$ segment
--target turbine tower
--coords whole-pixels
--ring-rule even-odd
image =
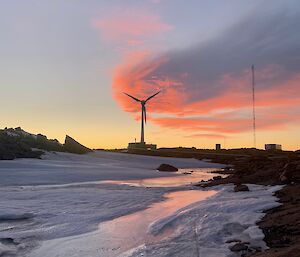
[[[253,117],[253,138],[254,148],[256,148],[256,121],[255,104],[255,70],[254,65],[251,66],[252,76],[252,101],[253,107],[252,105]]]
[[[151,99],[160,93],[161,91],[158,92],[150,96],[145,100],[141,100],[128,94],[124,92],[124,94],[136,101],[140,103],[141,105],[141,144],[145,144],[144,137],[144,121],[146,124],[146,103]]]

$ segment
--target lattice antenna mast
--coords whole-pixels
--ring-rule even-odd
[[[253,138],[254,148],[256,148],[256,121],[255,104],[255,73],[254,66],[253,64],[251,68],[252,72],[252,93],[253,109]]]

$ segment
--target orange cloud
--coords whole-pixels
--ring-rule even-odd
[[[238,24],[214,40],[185,49],[171,51],[157,56],[156,39],[173,28],[161,20],[159,16],[144,10],[127,9],[93,21],[93,25],[100,30],[103,39],[122,45],[122,62],[113,69],[112,89],[114,98],[123,110],[132,114],[135,119],[140,119],[140,106],[122,93],[126,92],[142,99],[162,89],[161,94],[148,103],[148,120],[164,128],[179,129],[184,131],[192,136],[221,137],[228,134],[246,132],[252,130],[252,95],[250,62],[254,61],[260,64],[255,73],[257,82],[256,89],[257,130],[266,130],[281,129],[290,124],[300,122],[295,113],[300,113],[298,106],[300,98],[300,88],[297,84],[300,80],[300,67],[292,61],[294,57],[287,54],[297,52],[300,48],[291,39],[282,41],[285,30],[281,28],[273,32],[274,24],[267,19],[264,26],[253,26],[252,17]],[[295,17],[291,16],[283,23],[293,24]],[[269,44],[262,50],[261,45],[265,45],[265,40],[279,44]],[[244,29],[245,24],[249,24],[249,30]],[[237,36],[244,40],[236,40]]]
[[[225,137],[226,136],[219,134],[191,134],[184,137],[189,138],[205,138],[218,139],[222,138],[223,140]]]
[[[171,129],[178,129],[183,130],[187,132],[204,131],[209,132],[214,132],[228,134],[245,132],[249,131],[252,127],[252,120],[246,117],[234,118],[218,118],[214,117],[204,118],[180,118],[176,117],[172,118],[162,117],[164,118],[152,118],[153,122],[161,126]],[[257,121],[257,127],[261,130],[270,130],[283,129],[288,124],[284,121],[290,118],[290,115],[279,114],[273,115],[272,112],[267,112],[268,115]],[[300,119],[296,117],[295,121],[299,122]]]
[[[191,132],[198,131],[228,134],[246,132],[252,130],[252,98],[251,75],[249,71],[244,71],[240,74],[225,74],[216,82],[224,88],[214,96],[209,97],[199,100],[193,98],[193,96],[199,94],[196,89],[182,81],[166,77],[152,75],[160,65],[169,62],[167,58],[157,59],[153,61],[149,61],[150,56],[145,53],[133,56],[115,69],[114,74],[113,86],[115,99],[125,111],[132,113],[135,117],[139,117],[140,112],[139,106],[120,93],[124,91],[128,92],[140,98],[144,98],[148,95],[158,90],[163,90],[162,94],[150,103],[152,115],[148,119],[161,127],[172,129],[178,129]],[[284,80],[274,81],[274,73],[280,69],[277,66],[269,65],[263,69],[256,72],[257,78],[256,96],[257,118],[257,126],[258,130],[283,129],[289,122],[300,121],[292,114],[277,112],[273,113],[274,108],[281,107],[281,111],[286,112],[286,108],[297,107],[300,99],[300,89],[297,82],[300,81],[300,74],[296,74]],[[274,82],[269,85],[260,85],[259,81],[269,80]],[[204,135],[208,137],[213,137],[217,134],[200,133],[198,136]],[[225,135],[217,135],[222,137]]]

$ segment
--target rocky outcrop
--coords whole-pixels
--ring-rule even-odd
[[[178,168],[175,167],[171,165],[167,164],[161,164],[157,169],[157,170],[167,172],[174,172],[178,171]]]
[[[241,184],[237,184],[236,186],[235,184],[234,191],[235,192],[240,192],[249,191],[249,189],[247,185]]]
[[[194,172],[192,171],[186,171],[181,174],[188,175],[190,175]]]
[[[280,173],[280,177],[279,178],[280,182],[286,183],[297,182],[299,183],[300,181],[300,162],[299,160],[297,161],[292,161],[285,164]]]
[[[92,150],[82,145],[72,138],[66,135],[65,145],[61,144],[58,140],[54,139],[48,139],[47,136],[40,134],[35,135],[25,131],[20,127],[15,128],[7,128],[0,130],[0,160],[11,160],[17,158],[40,158],[43,153],[43,150],[47,151],[66,152],[81,154],[93,151]],[[34,149],[41,149],[39,150],[32,150]]]
[[[79,154],[83,154],[87,153],[92,152],[92,150],[88,148],[81,144],[71,137],[67,135],[66,136],[64,146],[64,148],[67,152]]]
[[[282,205],[267,211],[265,216],[258,224],[264,233],[267,245],[270,249],[262,253],[260,249],[255,249],[249,246],[247,250],[238,251],[241,256],[266,257],[281,257],[285,256],[294,257],[298,257],[300,250],[300,156],[295,153],[279,153],[272,156],[251,156],[240,159],[234,159],[228,163],[234,165],[234,172],[227,177],[219,180],[213,180],[206,184],[199,184],[202,186],[211,186],[220,184],[233,183],[237,185],[235,190],[240,191],[242,184],[258,184],[269,185],[284,184],[287,186],[275,193]],[[239,250],[246,247],[237,244],[232,250]],[[247,189],[243,186],[245,191]]]
[[[229,247],[231,251],[236,252],[244,251],[248,250],[248,245],[245,243],[237,243],[233,245],[234,246]]]
[[[42,149],[47,151],[51,151],[64,152],[65,150],[62,144],[56,139],[48,139],[45,135],[39,134],[37,134],[36,137],[35,142],[35,148]]]
[[[215,176],[211,179],[215,180],[219,180],[222,179],[222,176],[218,175],[219,176]]]
[[[0,160],[11,160],[17,158],[39,158],[43,153],[42,151],[38,151],[32,150],[32,146],[28,143],[24,137],[14,136],[9,134],[4,130],[0,130]]]
[[[275,194],[280,200],[281,205],[280,206],[267,211],[265,216],[263,218],[258,224],[263,231],[265,235],[265,240],[267,244],[270,249],[265,252],[259,254],[253,255],[256,257],[281,257],[285,256],[292,257],[298,257],[300,252],[300,185],[295,183],[286,186]]]

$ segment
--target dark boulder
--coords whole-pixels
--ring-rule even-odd
[[[229,247],[231,251],[235,252],[244,251],[248,250],[248,247],[246,243],[237,243],[233,245],[234,246]]]
[[[215,176],[214,175],[213,180],[218,180],[222,179],[222,176],[218,175],[220,176]]]
[[[229,243],[227,244],[232,243],[241,243],[241,240],[239,239],[230,239],[228,240],[224,243]]]
[[[157,169],[157,170],[167,172],[174,172],[178,171],[178,168],[175,167],[171,165],[167,164],[161,164]]]
[[[16,245],[20,244],[13,239],[13,238],[8,237],[6,238],[0,238],[0,243],[4,244],[5,245]]]
[[[84,146],[75,140],[71,137],[67,135],[66,136],[65,141],[64,148],[67,152],[79,154],[83,154],[87,153],[92,152],[92,150]]]
[[[235,184],[234,191],[235,192],[249,191],[249,189],[247,185],[241,184],[237,184],[236,186]]]

